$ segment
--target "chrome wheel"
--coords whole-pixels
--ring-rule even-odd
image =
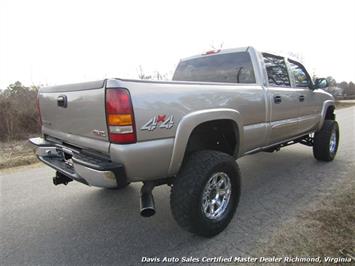
[[[337,144],[337,135],[335,130],[333,130],[331,134],[329,145],[329,150],[331,154],[334,154],[336,150]]]
[[[227,207],[230,200],[231,192],[231,182],[229,176],[223,172],[219,172],[212,175],[205,186],[202,197],[202,210],[205,216],[210,219],[217,219],[223,215]]]

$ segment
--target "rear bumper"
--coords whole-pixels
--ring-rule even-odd
[[[125,171],[122,164],[114,163],[107,159],[102,158],[87,154],[80,153],[80,152],[54,143],[48,142],[41,138],[34,138],[29,140],[36,148],[36,154],[39,160],[57,171],[74,180],[92,186],[111,188],[117,187],[118,181],[122,179],[126,179]]]

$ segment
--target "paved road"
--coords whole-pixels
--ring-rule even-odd
[[[50,178],[54,173],[49,167],[38,165],[0,172],[1,188],[1,219],[0,264],[4,265],[35,264],[50,265],[57,264],[110,264],[133,265],[141,261],[141,257],[186,256],[242,256],[253,255],[253,249],[267,241],[267,237],[287,219],[297,214],[305,204],[316,199],[333,184],[340,181],[355,164],[355,108],[338,110],[337,115],[341,130],[341,140],[339,154],[333,163],[320,163],[313,159],[310,147],[299,145],[288,147],[276,153],[261,153],[238,160],[242,171],[242,195],[237,214],[227,229],[213,239],[204,239],[182,231],[173,220],[169,206],[169,187],[160,187],[154,191],[158,213],[150,219],[139,217],[139,185],[134,185],[120,192],[88,187],[78,183],[73,182],[67,186],[52,186]]]

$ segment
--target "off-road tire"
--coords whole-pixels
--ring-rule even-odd
[[[325,161],[327,162],[332,161],[335,157],[338,148],[339,140],[339,130],[338,123],[334,120],[325,120],[323,125],[320,131],[316,132],[314,136],[313,150],[313,154],[316,159],[320,161]],[[333,132],[335,132],[336,136],[336,143],[335,150],[331,151],[330,147],[331,137]]]
[[[207,237],[211,237],[219,233],[225,229],[231,220],[234,214],[239,201],[240,191],[240,173],[239,168],[234,158],[227,154],[218,151],[208,150],[192,153],[186,160],[179,173],[176,177],[173,183],[170,198],[171,209],[173,216],[178,224],[184,229],[195,234]],[[203,192],[207,183],[214,174],[221,172],[226,173],[229,178],[231,186],[231,192],[229,201],[221,217],[215,220],[207,218],[202,209],[202,198]]]

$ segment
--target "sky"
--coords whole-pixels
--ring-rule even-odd
[[[355,0],[329,1],[325,0],[257,1],[252,0],[234,1],[185,1],[181,0],[149,1],[118,1],[63,0],[39,1],[0,0],[0,89],[4,89],[13,82],[19,81],[26,85],[52,85],[110,78],[137,78],[140,65],[145,73],[150,74],[156,71],[171,76],[177,64],[181,58],[203,53],[212,48],[230,48],[252,46],[259,50],[290,55],[300,59],[311,74],[315,74],[319,77],[333,76],[337,81],[355,81]]]

